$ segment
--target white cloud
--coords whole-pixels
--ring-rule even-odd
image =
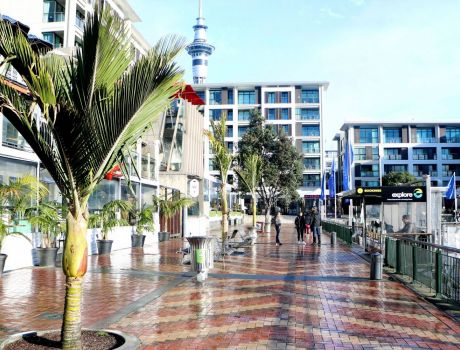
[[[329,17],[339,19],[344,18],[344,15],[329,8],[321,8],[320,11],[323,14]]]

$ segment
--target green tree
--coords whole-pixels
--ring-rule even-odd
[[[275,205],[278,199],[283,198],[288,201],[296,197],[296,190],[301,182],[302,178],[302,171],[301,156],[292,144],[292,142],[282,131],[277,134],[271,126],[265,125],[265,120],[258,111],[253,111],[248,130],[239,143],[239,163],[244,163],[251,155],[256,154],[260,156],[262,160],[262,169],[261,173],[262,180],[256,191],[264,204],[266,212],[266,224],[270,224],[270,208]]]
[[[135,62],[130,42],[130,36],[124,22],[105,8],[102,1],[101,6],[96,8],[94,14],[87,17],[81,47],[76,48],[74,56],[68,57],[47,52],[35,43],[31,44],[18,28],[4,20],[0,21],[0,64],[13,66],[27,86],[29,92],[23,96],[0,78],[0,108],[3,114],[23,136],[52,176],[68,206],[66,238],[63,255],[62,267],[66,278],[66,289],[62,331],[63,349],[81,349],[81,294],[83,277],[87,270],[87,248],[86,233],[88,221],[88,199],[94,189],[116,162],[121,163],[126,153],[126,148],[134,144],[169,104],[173,95],[180,89],[179,81],[183,74],[173,61],[184,45],[184,41],[173,36],[160,40],[146,55]],[[39,109],[41,115],[37,120],[36,113]]]
[[[416,179],[413,175],[406,171],[404,172],[390,172],[383,176],[382,179],[382,185],[385,186],[394,186],[406,184],[410,184],[416,181]]]
[[[260,156],[255,154],[251,154],[244,160],[243,167],[234,167],[234,170],[242,184],[243,191],[251,193],[252,219],[252,226],[255,227],[256,225],[256,199],[257,189],[260,184],[262,172],[262,160]]]
[[[222,220],[221,227],[222,249],[222,254],[225,254],[225,244],[228,234],[228,220],[229,210],[227,200],[227,181],[228,173],[232,165],[234,157],[232,153],[227,149],[225,142],[225,138],[227,130],[226,123],[226,115],[222,115],[221,119],[217,122],[211,121],[211,130],[205,130],[204,133],[208,138],[214,155],[213,161],[218,169],[221,182],[220,183],[220,187]]]

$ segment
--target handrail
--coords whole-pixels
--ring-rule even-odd
[[[460,249],[451,247],[423,241],[417,240],[411,238],[405,237],[395,237],[389,236],[387,237],[391,238],[408,241],[410,242],[419,244],[428,247],[428,246],[449,252],[458,253],[460,254]]]

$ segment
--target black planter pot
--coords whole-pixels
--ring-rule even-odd
[[[145,235],[141,235],[133,234],[131,237],[132,247],[143,247],[144,245],[145,240],[146,236]]]
[[[0,254],[0,276],[2,275],[4,268],[5,263],[7,256],[6,254]]]
[[[48,266],[52,266],[52,267],[56,266],[56,259],[58,248],[37,248],[35,249],[37,256],[37,260],[38,266],[42,266],[43,267]]]
[[[161,242],[169,240],[169,232],[159,232],[159,242]]]
[[[103,255],[110,254],[111,252],[111,251],[113,240],[97,240],[97,244],[98,252],[99,255]]]

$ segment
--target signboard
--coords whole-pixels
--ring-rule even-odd
[[[382,187],[382,201],[385,202],[426,202],[426,187],[424,186],[413,187],[407,186],[388,186],[386,187]]]
[[[356,188],[356,194],[363,197],[376,198],[380,199],[383,202],[426,202],[426,186],[419,186],[415,187],[409,186],[384,186],[382,187],[360,187]]]
[[[189,182],[189,195],[193,198],[194,198],[198,197],[199,193],[199,181],[195,179],[194,179]]]

